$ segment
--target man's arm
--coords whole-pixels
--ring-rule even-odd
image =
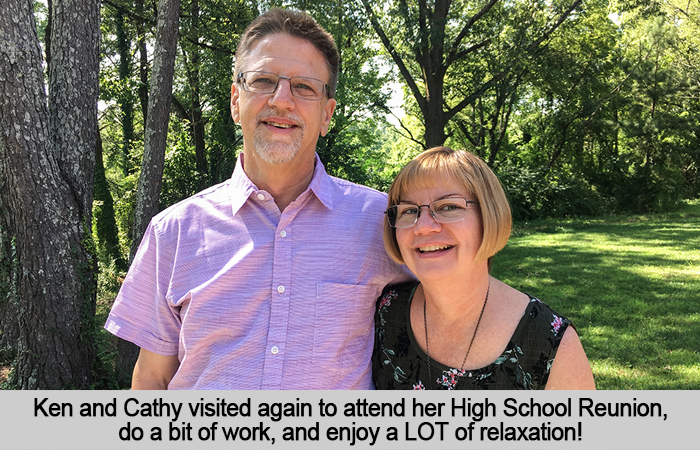
[[[164,356],[141,348],[138,359],[135,365],[132,380],[132,390],[166,390],[175,373],[177,372],[180,363],[177,355]]]

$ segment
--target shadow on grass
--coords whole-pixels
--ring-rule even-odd
[[[494,260],[494,276],[523,291],[537,296],[574,321],[594,370],[599,388],[616,389],[700,389],[700,302],[697,297],[700,290],[700,221],[693,217],[675,219],[605,223],[575,222],[521,229],[508,245]]]

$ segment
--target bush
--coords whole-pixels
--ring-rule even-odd
[[[584,181],[567,174],[558,173],[544,168],[534,168],[510,166],[503,166],[499,172],[499,176],[510,202],[514,220],[519,221],[549,217],[558,218],[600,215],[610,212],[613,207],[613,201],[602,196],[595,188]]]
[[[650,168],[644,167],[640,168],[631,175],[628,182],[617,186],[615,196],[618,200],[618,212],[628,212],[637,214],[651,212],[667,212],[677,209],[680,205],[685,193],[685,181],[683,175],[679,170],[662,166]]]

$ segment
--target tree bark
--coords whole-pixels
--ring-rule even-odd
[[[89,386],[91,366],[95,356],[94,341],[95,284],[90,225],[91,216],[99,72],[99,2],[95,0],[53,0],[51,14],[51,61],[49,67],[49,100],[47,105],[40,49],[31,0],[4,1],[0,22],[0,108],[0,209],[8,212],[8,233],[15,238],[18,269],[17,296],[20,334],[15,372],[18,387],[25,389],[51,389],[84,388]]]
[[[17,311],[18,307],[16,294],[17,284],[17,268],[14,245],[11,237],[8,232],[9,228],[7,220],[9,214],[5,214],[0,211],[0,362],[5,362],[13,359],[18,349],[19,331],[19,326],[17,318]]]

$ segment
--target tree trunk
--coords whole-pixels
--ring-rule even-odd
[[[141,240],[150,220],[159,211],[159,198],[164,166],[164,160],[172,95],[172,90],[177,42],[180,0],[159,0],[154,60],[149,93],[148,116],[145,129],[144,154],[137,191],[130,260],[132,261]]]
[[[142,110],[143,119],[143,123],[147,123],[148,97],[148,60],[144,26],[143,22],[139,22],[136,27],[137,37],[138,37],[137,46],[139,50],[139,76],[140,80],[138,92]],[[136,0],[135,3],[136,12],[141,17],[143,16],[144,8],[144,0]]]
[[[90,228],[96,131],[99,70],[99,3],[94,0],[53,0],[51,14],[51,62],[49,66],[49,101],[47,107],[40,47],[33,14],[33,2],[26,0],[12,0],[3,3],[3,12],[0,16],[0,35],[4,36],[0,50],[0,140],[0,209],[11,212],[7,218],[9,234],[15,237],[18,269],[17,297],[20,335],[15,373],[18,387],[25,389],[59,389],[88,387],[94,354],[94,335],[95,281]]]
[[[160,0],[158,6],[158,20],[156,34],[156,41],[148,102],[148,115],[145,130],[145,144],[143,160],[137,192],[132,242],[129,261],[132,262],[147,226],[153,216],[158,213],[160,190],[164,166],[164,161],[171,102],[179,20],[180,0]],[[122,381],[131,374],[139,349],[131,343],[120,341],[116,365],[117,375]]]
[[[127,34],[125,27],[125,20],[123,12],[117,10],[116,15],[117,41],[117,46],[119,57],[119,65],[118,67],[119,79],[122,84],[123,89],[118,99],[118,103],[121,111],[122,139],[122,160],[121,162],[123,175],[126,177],[132,172],[131,153],[134,137],[134,97],[129,86],[131,75],[131,42]]]
[[[18,307],[16,294],[17,284],[17,268],[14,245],[11,237],[8,231],[7,219],[9,214],[4,214],[0,213],[0,362],[6,362],[14,358],[18,348],[19,332],[19,326],[17,318],[17,313]]]

